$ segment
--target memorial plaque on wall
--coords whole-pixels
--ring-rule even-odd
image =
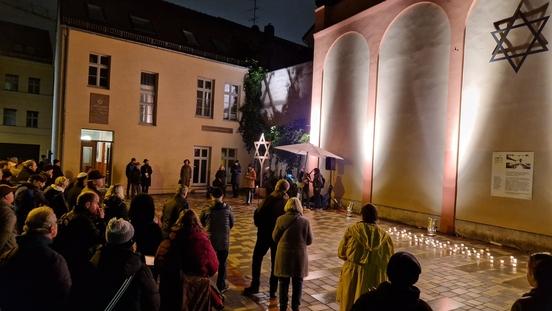
[[[90,96],[90,104],[89,119],[89,123],[108,124],[109,114],[109,96],[107,95],[91,93]]]
[[[534,167],[534,152],[493,152],[492,159],[492,173],[491,196],[504,197],[531,200],[532,198],[533,171]]]

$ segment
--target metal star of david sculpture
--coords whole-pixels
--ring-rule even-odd
[[[497,44],[492,53],[491,62],[507,60],[517,74],[528,55],[548,51],[548,42],[542,34],[542,31],[546,24],[550,16],[545,16],[549,3],[548,3],[536,9],[532,9],[522,10],[523,7],[528,7],[524,0],[522,0],[514,13],[511,17],[495,22],[494,25],[496,31],[490,32]],[[518,36],[512,35],[519,41],[519,30],[525,29],[529,31],[529,36],[525,42],[511,42],[515,39],[507,36],[514,31]]]
[[[266,141],[264,137],[264,132],[261,136],[259,141],[255,141],[254,143],[255,149],[255,154],[254,158],[259,160],[262,164],[265,160],[269,158],[269,148],[271,144],[271,142],[270,141]],[[259,150],[262,145],[264,148],[264,152]]]

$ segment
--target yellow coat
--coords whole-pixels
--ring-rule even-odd
[[[345,261],[341,271],[340,279],[337,290],[337,300],[340,304],[340,311],[349,311],[356,300],[363,294],[376,287],[382,282],[386,281],[386,272],[387,264],[394,251],[394,249],[391,237],[382,229],[376,225],[363,222],[359,222],[347,228],[343,238],[340,242],[338,250],[338,257]]]

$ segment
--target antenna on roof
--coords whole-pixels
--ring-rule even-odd
[[[253,8],[248,11],[252,11],[252,15],[253,14],[251,19],[248,20],[254,23],[253,24],[253,25],[257,25],[257,22],[259,18],[257,16],[257,14],[256,14],[259,9],[259,7],[257,5],[257,0],[252,0],[253,2]]]

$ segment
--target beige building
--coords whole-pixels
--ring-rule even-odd
[[[139,161],[148,159],[153,169],[151,193],[173,192],[175,188],[184,159],[189,159],[193,165],[192,187],[201,188],[211,183],[218,168],[238,159],[244,169],[253,158],[245,149],[239,129],[239,108],[244,99],[243,80],[247,70],[245,63],[232,54],[232,44],[214,36],[215,32],[208,29],[210,33],[195,31],[194,25],[178,25],[182,21],[204,22],[211,27],[213,23],[202,21],[211,17],[163,2],[157,3],[146,12],[121,14],[120,7],[110,15],[110,2],[104,7],[89,4],[75,7],[73,2],[68,1],[63,3],[60,47],[60,111],[59,151],[66,175],[73,176],[88,168],[96,168],[105,173],[111,183],[126,183],[125,167],[133,156]],[[260,33],[263,38],[262,32],[225,21],[225,35],[231,35],[237,26],[240,31]],[[177,29],[176,36],[163,29],[166,25]],[[178,21],[170,23],[171,15],[179,15]],[[126,1],[130,12],[133,2]],[[155,19],[163,15],[165,20]],[[177,44],[180,40],[187,45]],[[187,15],[187,19],[178,14]]]
[[[40,154],[47,154],[50,150],[51,141],[52,97],[53,69],[51,48],[48,31],[11,23],[0,21],[0,26],[3,31],[0,47],[0,77],[2,84],[0,91],[0,158],[4,159],[11,156],[16,156],[22,159],[38,159]]]

